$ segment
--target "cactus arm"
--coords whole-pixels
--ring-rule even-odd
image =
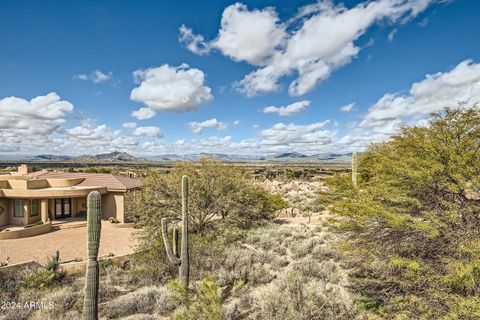
[[[99,192],[93,191],[88,195],[87,216],[87,241],[88,261],[86,271],[86,279],[83,312],[85,320],[98,320],[98,302],[99,280],[99,272],[98,255],[101,230],[101,196]]]
[[[171,263],[175,265],[179,265],[181,264],[181,260],[175,256],[170,245],[168,238],[167,224],[167,220],[166,218],[162,218],[161,220],[162,234],[164,245],[167,255],[168,258],[170,262]]]
[[[182,284],[187,288],[189,283],[189,259],[188,236],[188,182],[188,177],[183,175],[182,180],[182,228],[181,251],[181,264],[179,268],[179,279]]]
[[[181,258],[179,256],[179,249],[178,251],[179,245],[179,233],[178,226],[176,223],[173,228],[173,237],[172,241],[173,243],[173,253],[177,258]]]

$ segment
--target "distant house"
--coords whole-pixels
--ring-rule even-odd
[[[114,217],[124,223],[124,195],[129,190],[138,188],[142,185],[139,180],[110,174],[80,173],[45,171],[32,172],[32,168],[26,165],[18,166],[18,171],[0,175],[0,226],[11,225],[27,225],[40,221],[46,221],[78,216],[86,213],[87,207],[87,196],[92,191],[99,191],[102,196],[102,204],[103,218]]]

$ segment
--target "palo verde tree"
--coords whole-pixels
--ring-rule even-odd
[[[375,144],[359,156],[357,188],[352,187],[349,176],[337,176],[329,181],[331,191],[321,195],[321,201],[331,203],[333,212],[342,217],[338,222],[351,236],[350,254],[358,262],[357,287],[363,296],[362,302],[365,307],[374,309],[379,313],[390,313],[404,317],[429,318],[473,319],[480,317],[480,223],[480,112],[478,107],[467,108],[460,106],[455,109],[449,109],[433,114],[427,125],[419,127],[404,127],[387,142]]]

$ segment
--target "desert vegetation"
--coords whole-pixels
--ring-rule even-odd
[[[278,211],[289,206],[287,200],[278,193],[272,193],[255,183],[246,169],[210,159],[203,159],[196,163],[180,164],[170,170],[153,170],[146,172],[143,189],[129,194],[127,201],[128,211],[138,227],[139,248],[135,258],[126,268],[119,268],[99,259],[98,316],[105,319],[285,319],[349,319],[355,315],[354,300],[346,286],[348,278],[338,252],[332,247],[337,237],[320,224],[302,224],[273,221]],[[9,310],[3,319],[78,319],[84,316],[86,303],[97,298],[85,296],[85,278],[54,272],[54,276],[43,276],[49,269],[43,268],[24,270],[24,274],[3,275],[5,287],[2,298],[16,300],[37,300],[54,302],[55,310]],[[180,246],[175,240],[185,224],[180,218],[188,212],[188,287],[183,276],[178,279],[179,264],[174,262],[187,241]],[[35,279],[30,286],[21,285],[25,279]],[[184,176],[188,176],[189,186],[186,192]],[[165,241],[172,244],[170,250],[165,250]],[[172,264],[167,254],[173,255]]]
[[[350,177],[341,174],[329,179],[330,190],[320,195],[319,202],[327,205],[337,215],[337,225],[340,231],[350,236],[344,247],[356,269],[351,275],[352,286],[359,295],[359,303],[364,317],[374,319],[394,318],[399,319],[478,319],[480,315],[480,179],[480,113],[478,107],[469,108],[447,109],[441,113],[434,114],[426,126],[416,127],[403,127],[400,133],[387,142],[372,145],[368,150],[359,156],[357,189],[353,187]]]
[[[99,259],[98,297],[98,318],[103,319],[280,319],[478,319],[480,315],[480,156],[480,109],[463,107],[434,114],[427,125],[404,128],[389,141],[372,145],[358,156],[352,168],[356,175],[340,170],[332,174],[289,176],[283,175],[252,179],[251,170],[210,159],[176,165],[166,170],[150,170],[144,173],[144,187],[129,194],[126,202],[129,219],[137,225],[139,244],[134,259],[122,268]],[[82,310],[91,297],[85,296],[85,277],[64,274],[56,255],[43,267],[26,269],[18,273],[0,273],[0,301],[42,301],[54,303],[56,308],[7,310],[0,319],[80,319],[86,314]],[[288,218],[276,219],[280,211],[292,207],[315,212],[319,219],[309,221]],[[180,229],[183,241],[179,245]]]

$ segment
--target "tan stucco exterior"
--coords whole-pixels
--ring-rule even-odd
[[[102,215],[104,219],[113,217],[124,223],[124,195],[128,188],[123,185],[120,180],[125,182],[125,178],[114,180],[112,175],[84,175],[78,174],[72,177],[72,174],[66,174],[64,178],[60,173],[51,174],[45,173],[33,174],[30,167],[23,165],[18,167],[18,171],[5,175],[0,175],[0,227],[10,225],[30,225],[40,221],[45,222],[66,217],[74,217],[86,214],[87,206],[87,197],[90,192],[97,191],[102,194]],[[106,181],[103,186],[102,181]]]

